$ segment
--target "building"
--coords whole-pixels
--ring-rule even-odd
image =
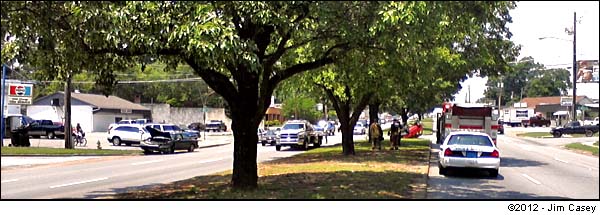
[[[72,125],[80,124],[84,132],[106,132],[108,128],[109,124],[117,122],[123,119],[130,119],[151,118],[151,113],[150,109],[139,104],[136,104],[121,98],[114,96],[107,97],[103,95],[79,93],[75,92],[71,94],[71,117]],[[51,120],[55,122],[64,122],[64,92],[58,92],[35,100],[32,104],[27,107],[27,115],[34,119],[44,119]]]
[[[540,113],[543,117],[554,120],[560,119],[561,123],[558,124],[565,124],[561,122],[565,122],[568,121],[568,116],[570,112],[570,106],[561,106],[561,96],[555,96],[551,97],[540,97],[524,98],[520,101],[523,103],[526,103],[528,108],[534,108],[534,113]],[[594,104],[594,101],[586,96],[577,96],[576,101],[578,105],[578,109],[586,105]]]

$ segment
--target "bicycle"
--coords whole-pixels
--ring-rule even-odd
[[[81,146],[85,147],[87,144],[87,138],[86,140],[85,135],[82,135],[81,138],[78,138],[77,135],[73,134],[73,140],[74,146]]]

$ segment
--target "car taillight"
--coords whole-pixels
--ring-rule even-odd
[[[444,152],[444,156],[452,156],[453,152],[448,148],[446,148]]]
[[[492,157],[494,157],[498,158],[499,156],[499,152],[496,150],[494,150],[491,154]]]

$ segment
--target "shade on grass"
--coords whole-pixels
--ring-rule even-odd
[[[372,151],[369,144],[363,141],[356,144],[356,156],[344,156],[340,145],[312,149],[305,153],[290,157],[258,164],[259,171],[259,189],[246,191],[232,190],[229,185],[231,178],[231,171],[205,176],[200,176],[177,182],[155,186],[147,189],[137,190],[115,196],[116,198],[155,199],[291,199],[357,199],[424,198],[429,158],[429,141],[420,139],[403,140],[399,151]],[[389,146],[389,141],[384,141],[384,146]]]

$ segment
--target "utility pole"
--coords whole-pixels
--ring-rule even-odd
[[[65,148],[68,149],[74,149],[74,146],[72,140],[72,136],[71,115],[71,86],[72,76],[71,78],[72,72],[70,71],[65,71],[66,73],[66,79],[64,97],[64,108],[65,112],[64,119],[64,124]]]
[[[576,109],[577,111],[577,104],[576,99],[577,97],[576,92],[577,72],[576,48],[576,12],[574,12],[573,21],[573,29],[572,33],[573,35],[573,99],[572,104],[573,109],[572,112],[573,120],[577,120]]]

